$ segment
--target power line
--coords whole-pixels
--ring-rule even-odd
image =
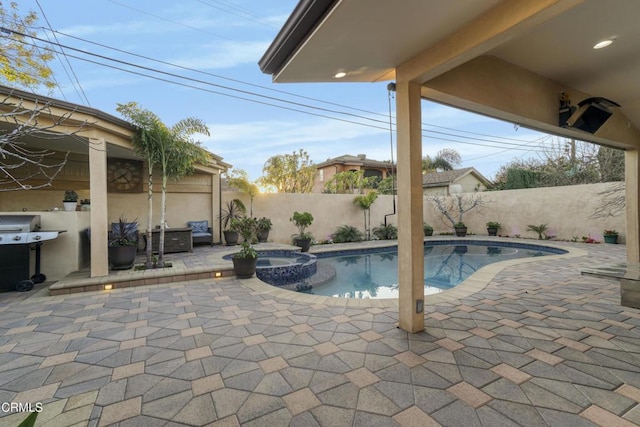
[[[384,117],[385,121],[357,115],[352,116],[380,123],[387,123],[388,116],[384,114],[310,97],[304,96],[289,92],[275,89],[260,85],[251,83],[217,74],[195,69],[124,50],[57,31],[54,32],[70,38],[78,40],[108,49],[161,64],[222,79],[229,81],[283,94],[348,109],[378,116]],[[474,132],[450,128],[433,124],[423,123],[423,125],[463,133],[519,142],[525,143],[529,143],[532,141],[515,138],[501,137]],[[501,144],[510,145],[510,143],[500,141],[466,137],[462,135],[455,135],[443,133],[447,135]],[[296,104],[310,108],[320,109],[324,111],[342,114],[351,115],[351,114],[309,105],[307,104]],[[438,133],[440,132],[427,129],[422,130],[426,132]],[[292,101],[277,99],[281,102],[291,103]],[[230,88],[219,85],[228,89],[241,91],[240,89]],[[86,54],[91,54],[91,53],[76,49],[76,50]],[[109,57],[99,55],[107,60]],[[265,95],[254,94],[257,96],[263,96]],[[157,70],[152,70],[156,72],[162,72]],[[214,83],[206,83],[214,85]]]
[[[262,25],[277,30],[278,28],[274,26],[265,23],[258,19],[253,19],[258,17],[256,17],[239,9],[226,4],[213,1],[218,4],[219,4],[219,7],[202,0],[195,0],[198,2],[205,5],[215,9],[220,10],[229,14],[239,17],[248,21]],[[233,9],[240,11],[242,13],[237,13],[232,11]],[[227,10],[231,8],[232,10]]]
[[[64,63],[58,55],[58,57],[67,76],[72,83],[77,94],[86,101],[87,105],[91,106],[88,98],[82,87],[78,78],[70,62],[63,52],[65,51],[61,48],[63,58],[64,57],[75,80],[76,84],[74,84]],[[53,31],[52,27],[44,10],[40,4],[39,0],[36,0],[36,3],[41,12],[44,19],[47,25],[52,32],[54,39],[59,43],[56,35]],[[63,91],[61,89],[61,93],[64,95]],[[50,41],[47,34],[48,41]],[[80,91],[77,91],[79,87]]]
[[[347,115],[356,118],[380,122],[379,120],[357,115],[294,102],[239,89],[217,84],[164,71],[157,70],[144,66],[94,53],[89,52],[69,46],[51,42],[32,36],[27,36],[33,39],[45,42],[59,47],[63,47],[87,55],[152,72],[197,83],[237,92],[247,95],[265,98],[271,101],[287,103],[300,107],[314,109],[330,113]],[[237,99],[302,113],[358,125],[366,126],[387,131],[386,127],[359,122],[306,111],[225,93],[158,77],[110,65],[73,55],[67,54],[69,57],[98,65],[165,82]],[[485,147],[492,148],[505,148],[502,146],[476,143],[445,138],[437,136],[433,137],[423,134],[423,136],[438,140]],[[531,151],[531,147],[524,144],[517,144],[473,138],[473,139],[496,144],[513,145],[514,150]],[[458,138],[471,138],[469,137],[441,132],[425,130],[425,132],[441,134]],[[47,49],[57,53],[55,49],[45,48]],[[21,33],[9,30],[14,33],[21,35]]]

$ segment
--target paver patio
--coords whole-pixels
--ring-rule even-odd
[[[640,311],[620,306],[618,284],[580,275],[581,267],[624,260],[624,246],[563,243],[586,251],[587,255],[570,259],[543,259],[507,267],[496,275],[485,288],[457,299],[442,298],[434,305],[426,297],[425,333],[409,334],[396,328],[397,308],[380,304],[357,306],[358,302],[334,306],[304,294],[274,293],[254,278],[246,281],[224,278],[50,297],[45,290],[22,294],[0,294],[0,402],[44,402],[40,426],[79,426],[278,425],[367,426],[377,425],[456,426],[630,426],[640,424]],[[0,426],[15,426],[26,414],[0,413]]]

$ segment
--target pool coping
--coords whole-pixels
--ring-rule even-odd
[[[237,279],[244,285],[257,292],[270,294],[278,298],[283,298],[302,303],[344,307],[377,308],[398,308],[398,298],[374,299],[368,298],[362,299],[321,296],[280,289],[256,278],[249,279]],[[485,288],[497,274],[508,267],[533,262],[540,262],[540,257],[532,257],[501,261],[490,264],[481,268],[460,284],[453,288],[434,294],[425,294],[425,304],[429,305],[454,301],[467,297]],[[452,236],[432,236],[424,239],[425,243],[440,241],[455,242],[468,241],[533,245],[558,249],[568,252],[563,254],[552,254],[545,256],[544,261],[576,258],[589,255],[586,250],[560,245],[546,240],[541,242],[536,240],[493,237],[483,236],[467,236],[463,239]],[[397,240],[391,241],[378,241],[360,242],[356,248],[353,243],[324,245],[313,246],[310,252],[314,254],[347,250],[357,251],[358,249],[371,248],[397,247]]]

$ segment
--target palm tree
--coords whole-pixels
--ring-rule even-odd
[[[453,170],[455,166],[461,165],[461,156],[455,149],[441,149],[433,158],[428,155],[424,156],[422,163],[422,167],[423,173],[428,173]]]
[[[162,183],[159,251],[158,258],[158,267],[163,268],[164,242],[164,234],[166,218],[166,185],[169,178],[176,180],[193,172],[194,163],[206,163],[209,156],[207,152],[201,148],[199,143],[191,139],[191,135],[199,133],[209,136],[209,131],[205,123],[199,119],[193,118],[187,118],[179,121],[171,127],[166,126],[153,112],[140,108],[137,103],[132,102],[125,104],[118,104],[116,110],[138,128],[133,140],[136,151],[148,161],[148,207],[146,263],[147,268],[152,268],[152,225],[153,169],[154,165],[160,166],[161,170]]]

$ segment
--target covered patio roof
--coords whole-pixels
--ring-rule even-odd
[[[275,82],[369,82],[396,80],[396,108],[398,139],[398,202],[400,282],[400,327],[415,332],[423,330],[423,249],[420,234],[423,210],[421,194],[422,120],[421,99],[428,99],[550,133],[626,149],[627,258],[632,262],[640,262],[638,200],[640,131],[640,85],[636,82],[640,71],[640,28],[635,21],[640,12],[640,3],[632,0],[472,0],[405,0],[401,2],[372,2],[365,0],[301,0],[259,63],[262,71],[272,75]],[[561,95],[567,94],[573,106],[591,97],[604,98],[621,105],[610,109],[611,117],[591,133],[567,125],[565,117],[560,117]],[[607,48],[595,49],[594,45],[606,39],[612,42]]]

